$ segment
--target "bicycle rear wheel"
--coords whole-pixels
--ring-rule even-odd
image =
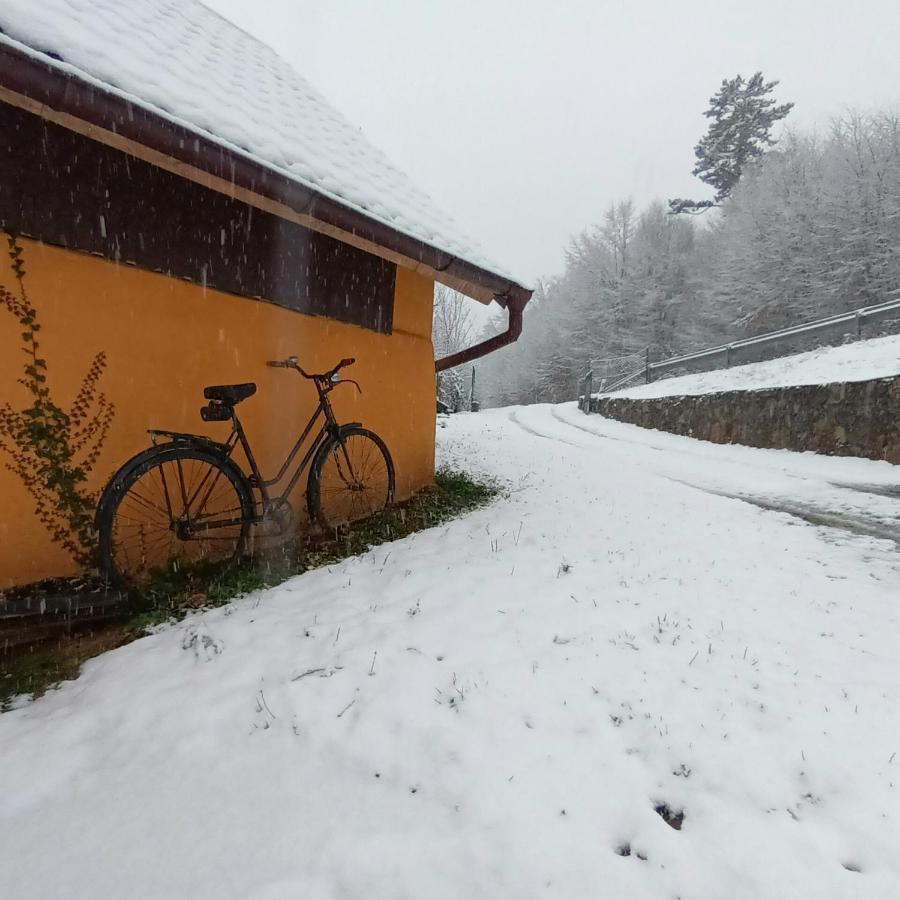
[[[98,514],[101,561],[109,577],[120,583],[141,585],[159,576],[183,573],[202,565],[228,562],[244,554],[254,509],[252,494],[241,471],[231,462],[197,447],[161,446],[158,452],[140,456],[117,473],[104,495]]]
[[[395,476],[392,458],[382,439],[372,432],[357,425],[341,429],[339,437],[332,439],[320,449],[311,467],[307,491],[307,501],[310,518],[327,531],[342,529],[353,522],[381,513],[393,502],[395,487]]]

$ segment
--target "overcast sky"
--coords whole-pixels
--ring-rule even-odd
[[[754,0],[745,2],[682,0],[250,0],[204,0],[208,4],[279,51],[483,245],[490,256],[528,282],[560,271],[568,237],[600,219],[609,202],[631,196],[639,203],[671,196],[707,197],[711,193],[691,177],[693,147],[707,126],[702,112],[723,78],[762,70],[767,79],[780,79],[777,98],[797,103],[787,122],[801,127],[827,127],[828,119],[850,108],[900,108],[900,1],[888,0]]]

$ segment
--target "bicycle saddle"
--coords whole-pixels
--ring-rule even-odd
[[[255,383],[244,383],[242,384],[209,386],[204,388],[204,398],[211,400],[216,400],[228,406],[235,406],[243,400],[252,396],[256,393],[257,387]]]

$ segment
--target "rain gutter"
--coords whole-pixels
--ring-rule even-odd
[[[436,371],[440,372],[463,364],[484,356],[500,348],[516,341],[521,334],[524,308],[530,298],[532,292],[519,287],[519,292],[515,293],[510,292],[503,299],[502,305],[506,307],[508,315],[508,323],[505,331],[471,347],[436,360],[435,365]],[[499,303],[501,298],[495,298]]]

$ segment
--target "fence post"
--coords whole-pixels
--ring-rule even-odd
[[[650,383],[652,379],[651,371],[650,366],[650,349],[648,344],[645,353],[645,383]]]
[[[731,362],[732,344],[728,344],[726,347],[726,368],[729,368],[731,366]]]
[[[856,323],[857,339],[861,338],[862,315],[859,310],[856,314]]]
[[[585,413],[588,414],[591,412],[591,403],[593,384],[593,371],[589,370],[586,377],[585,404]]]

